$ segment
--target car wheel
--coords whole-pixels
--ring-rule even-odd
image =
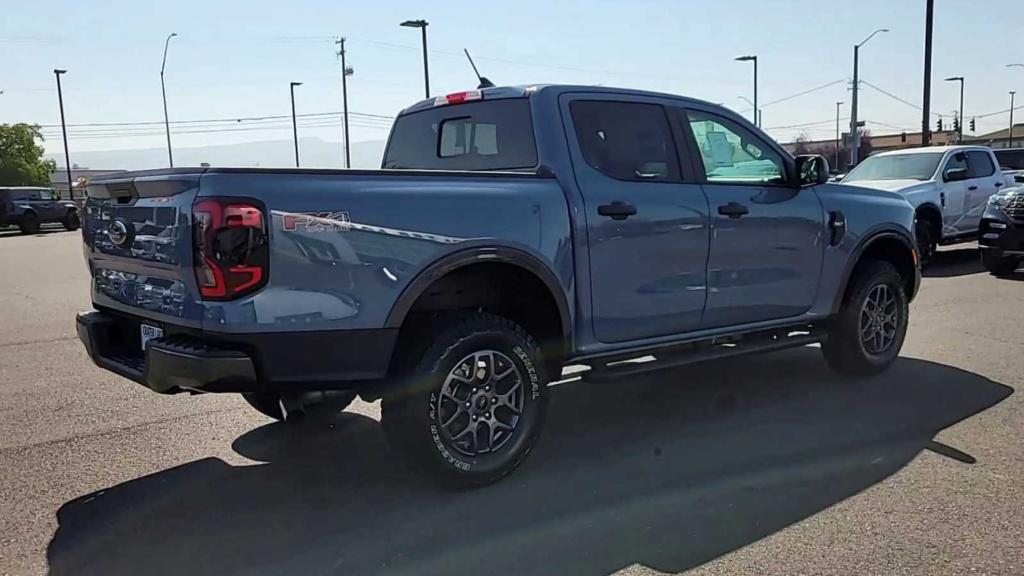
[[[882,372],[896,359],[904,341],[909,318],[909,305],[903,281],[892,264],[882,261],[868,261],[858,266],[840,311],[826,339],[821,346],[825,359],[833,370],[846,375],[870,375]]]
[[[915,229],[916,242],[918,248],[919,258],[922,268],[932,259],[937,249],[937,240],[934,229],[935,227],[929,219],[919,219],[916,224]]]
[[[71,211],[69,211],[65,218],[62,222],[64,228],[68,231],[72,231],[77,230],[80,226],[80,218],[78,213],[75,209]]]
[[[1016,270],[1020,262],[1018,258],[1005,256],[1000,252],[987,249],[981,249],[981,256],[982,263],[986,270],[992,274],[999,276],[1011,274]]]
[[[429,344],[421,347],[422,352],[406,352],[400,361],[401,381],[395,390],[382,401],[382,424],[390,443],[422,465],[445,485],[461,488],[479,486],[496,481],[516,469],[531,451],[543,426],[547,403],[545,363],[535,340],[522,327],[507,319],[487,313],[441,315],[429,324]]]
[[[324,399],[306,404],[295,410],[305,415],[323,416],[344,410],[355,398],[355,393],[335,393]],[[282,398],[280,394],[268,393],[243,393],[243,398],[255,409],[262,414],[275,420],[284,421],[285,419],[281,404]],[[288,421],[293,420],[290,415]]]
[[[40,225],[37,215],[33,212],[27,212],[21,217],[19,224],[19,228],[22,234],[34,234],[39,231]]]

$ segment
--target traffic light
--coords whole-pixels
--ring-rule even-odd
[[[953,131],[955,132],[959,132],[959,122],[957,117],[954,117],[953,122]]]
[[[937,120],[937,131],[942,132],[944,129],[943,125],[943,121],[941,117]]]
[[[970,130],[972,133],[975,132],[976,128],[976,122],[974,117],[970,121]]]

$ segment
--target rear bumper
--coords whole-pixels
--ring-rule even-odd
[[[165,336],[148,342],[145,352],[140,349],[139,319],[98,311],[80,312],[76,318],[77,332],[90,357],[97,365],[145,386],[158,393],[197,392],[290,392],[360,388],[386,377],[398,331],[389,329],[318,332],[297,332],[254,334],[232,334],[177,330],[165,325]]]
[[[258,388],[258,381],[253,360],[242,352],[212,347],[195,338],[181,335],[168,336],[149,342],[144,353],[138,348],[137,339],[132,337],[130,328],[137,328],[137,323],[130,324],[118,318],[98,311],[78,313],[76,320],[77,333],[93,361],[99,366],[143,385],[158,393],[172,393],[191,390],[208,392],[225,391],[250,391]]]

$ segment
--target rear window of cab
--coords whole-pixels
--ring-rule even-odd
[[[465,170],[475,171],[533,169],[537,164],[537,153],[529,102],[527,98],[507,98],[435,107],[401,116],[396,120],[384,158],[383,167],[389,169]]]

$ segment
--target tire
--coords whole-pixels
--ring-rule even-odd
[[[80,226],[80,218],[77,210],[72,210],[68,212],[65,218],[62,222],[63,227],[68,231],[73,231],[77,230]]]
[[[448,487],[470,488],[495,482],[515,470],[532,451],[546,417],[548,379],[542,355],[536,341],[519,325],[505,318],[486,313],[442,314],[429,322],[427,338],[415,338],[399,355],[400,384],[382,403],[382,425],[390,443]]]
[[[19,221],[19,228],[22,234],[34,234],[39,231],[40,225],[37,215],[33,212],[26,212]]]
[[[821,345],[823,354],[829,366],[840,374],[855,376],[867,376],[882,372],[896,359],[904,341],[909,318],[909,303],[902,279],[890,262],[872,260],[859,264],[855,272],[839,313],[826,339]]]
[[[932,259],[937,249],[937,239],[935,231],[936,226],[929,218],[918,219],[915,228],[915,234],[919,255],[920,264],[922,268]]]
[[[243,393],[243,397],[249,405],[262,414],[277,421],[285,421],[281,406],[281,395],[272,393]],[[352,394],[335,394],[325,399],[302,406],[301,413],[316,416],[322,416],[343,410],[354,400],[356,395]]]
[[[1020,263],[1020,259],[1015,257],[1008,257],[1001,254],[1001,252],[994,252],[988,249],[981,249],[981,258],[984,268],[993,275],[999,276],[1008,275],[1014,272]]]

